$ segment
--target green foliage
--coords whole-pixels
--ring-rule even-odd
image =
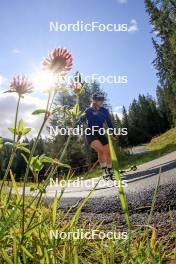
[[[41,136],[42,131],[50,115],[55,113],[55,118],[52,122],[58,121],[59,116],[65,115],[65,111],[51,112],[55,91],[52,99],[49,90],[46,110],[39,109],[32,114],[38,114],[45,113],[44,118],[36,138],[30,142],[25,142],[23,137],[32,130],[29,128],[24,128],[23,120],[20,120],[17,126],[19,104],[21,100],[18,100],[15,119],[15,127],[8,130],[14,135],[14,140],[5,144],[0,138],[1,151],[5,153],[8,160],[5,172],[0,189],[0,259],[2,263],[13,263],[17,264],[24,263],[85,263],[136,263],[136,259],[140,263],[157,263],[175,258],[174,250],[166,244],[160,243],[160,247],[155,245],[158,243],[156,236],[156,231],[153,227],[152,234],[147,231],[147,238],[145,233],[135,231],[131,234],[131,228],[130,219],[127,202],[123,188],[121,184],[118,190],[120,199],[127,225],[128,231],[130,236],[125,239],[95,240],[88,240],[84,239],[77,241],[74,237],[70,239],[52,238],[50,234],[56,229],[60,235],[63,232],[72,232],[81,228],[84,233],[91,230],[93,228],[99,231],[103,230],[100,224],[93,223],[93,226],[87,224],[87,222],[79,223],[80,214],[83,208],[95,190],[98,182],[82,202],[80,206],[76,206],[76,211],[71,211],[72,207],[66,212],[59,210],[58,205],[65,190],[61,190],[59,197],[56,192],[54,200],[45,207],[45,195],[50,179],[56,176],[59,167],[71,168],[61,160],[66,160],[70,154],[68,150],[69,143],[72,143],[71,148],[75,145],[75,139],[67,136],[64,141],[59,141],[60,147],[60,153],[56,152],[57,160],[49,157],[42,153],[43,143]],[[18,189],[12,167],[16,157],[18,158],[22,156],[25,160],[27,165],[25,169],[23,183],[22,196]],[[29,195],[32,193],[26,193],[26,183],[31,170],[38,183],[33,190],[37,191],[34,197]],[[121,182],[121,177],[119,173],[118,161],[111,138],[109,136],[110,149],[115,171],[116,179]],[[81,114],[79,104],[79,95],[76,96],[76,102],[72,102],[69,112],[74,121]],[[38,178],[39,172],[43,169],[45,162],[50,165],[42,182],[38,182]],[[6,179],[10,173],[12,184],[12,188],[8,188]],[[157,195],[157,190],[156,190],[149,221],[151,219]],[[93,88],[90,92],[94,92],[100,87],[94,84]],[[86,104],[87,99],[81,103]],[[10,149],[10,155],[6,152]],[[141,97],[140,101],[146,99]],[[76,151],[71,154],[75,156]],[[71,175],[69,171],[67,178]],[[140,239],[137,238],[140,233]]]
[[[157,149],[161,149],[166,147],[170,145],[170,146],[173,145],[173,146],[176,145],[176,128],[172,128],[174,129],[171,129],[157,137],[153,138],[149,144],[147,145],[148,149],[152,150]]]
[[[165,131],[166,128],[165,123],[165,118],[161,115],[160,111],[157,106],[156,101],[150,96],[139,95],[138,100],[134,99],[129,108],[128,113],[124,107],[123,110],[123,114],[121,124],[121,126],[127,128],[128,130],[128,135],[124,137],[123,135],[121,138],[121,145],[127,147],[131,145],[132,146],[137,145],[148,142],[152,138],[157,135]]]
[[[104,94],[105,98],[107,97],[106,95],[97,83],[90,84],[84,84],[84,92],[79,95],[79,104],[77,101],[77,96],[71,94],[67,92],[63,93],[58,93],[55,100],[54,107],[58,107],[63,110],[53,113],[53,115],[50,119],[50,125],[54,127],[56,126],[65,127],[65,126],[72,127],[75,121],[82,113],[86,108],[90,106],[91,96],[96,92],[100,92]],[[69,164],[73,167],[83,167],[87,165],[90,166],[92,162],[95,162],[97,158],[94,152],[87,148],[85,138],[72,137],[70,141],[69,146],[65,154],[65,162]],[[45,144],[45,150],[46,154],[56,158],[60,152],[67,139],[67,136],[56,135],[58,136],[53,136],[52,140],[48,140]],[[107,98],[104,104],[107,106]]]
[[[153,148],[152,150],[145,153],[137,154],[136,155],[132,154],[131,154],[127,151],[122,150],[119,154],[118,158],[119,162],[119,165],[120,169],[125,170],[123,169],[128,169],[135,164],[137,166],[153,160],[169,153],[176,151],[176,144],[171,144],[159,149],[159,148],[157,149]]]
[[[39,109],[35,110],[32,114],[33,115],[45,114],[49,114],[50,116],[50,112],[45,109]]]
[[[21,119],[18,124],[17,128],[16,129],[14,128],[8,128],[8,129],[12,134],[16,134],[17,136],[17,141],[18,143],[21,139],[23,135],[24,136],[28,134],[32,129],[30,128],[24,128],[24,123],[22,119]]]
[[[176,26],[176,8],[175,1],[169,0],[161,0],[157,1],[151,0],[145,0],[146,8],[148,13],[150,17],[150,21],[153,27],[153,31],[157,32],[155,39],[153,36],[153,44],[156,51],[156,58],[153,63],[157,71],[157,74],[159,78],[160,90],[163,93],[158,93],[158,102],[164,102],[164,110],[162,107],[161,111],[165,110],[164,114],[171,126],[176,126],[176,107],[175,109],[176,102],[176,78],[175,74],[176,70],[176,34],[175,30]],[[164,93],[164,97],[160,98]]]
[[[129,264],[137,263],[136,260],[140,263],[164,263],[168,261],[174,260],[174,246],[168,244],[171,238],[174,238],[174,233],[170,230],[166,237],[158,237],[157,231],[154,226],[150,229],[135,228],[131,234],[131,239],[129,257],[127,253],[128,243],[128,239],[106,239],[102,240],[98,239],[81,239],[77,240],[73,238],[69,239],[61,239],[51,236],[51,232],[55,234],[74,232],[80,230],[84,233],[94,230],[105,233],[111,230],[118,233],[118,224],[114,224],[107,230],[105,225],[96,222],[92,223],[87,221],[83,221],[78,224],[78,220],[82,209],[89,198],[91,193],[88,196],[76,210],[77,211],[71,213],[70,210],[64,212],[57,207],[62,197],[56,194],[54,199],[46,207],[42,200],[38,203],[38,200],[33,201],[33,197],[26,198],[25,214],[26,218],[24,239],[20,224],[22,203],[20,195],[13,176],[11,173],[11,177],[13,184],[14,194],[13,196],[8,192],[3,193],[3,201],[0,205],[0,241],[1,245],[0,250],[0,258],[3,263],[14,263],[18,264],[23,263],[63,263],[63,259],[67,263],[88,263],[92,264],[97,263],[101,264],[103,259],[104,263],[124,263],[128,261]],[[154,204],[156,198],[157,190],[156,189],[152,205],[153,210]],[[171,214],[171,221],[175,221],[174,220]],[[150,216],[152,219],[152,209]]]
[[[3,147],[3,140],[0,136],[0,153]]]
[[[127,224],[127,225],[130,232],[131,226],[129,218],[129,214],[127,202],[125,193],[123,187],[122,180],[119,169],[119,165],[116,154],[111,137],[108,134],[108,139],[109,143],[111,156],[113,164],[114,170],[115,175],[117,183],[121,183],[116,185],[118,186],[118,189],[119,196],[121,203],[121,204],[124,214]]]

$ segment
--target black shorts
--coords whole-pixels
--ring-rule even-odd
[[[106,136],[105,135],[101,135],[98,133],[94,133],[94,135],[86,135],[86,139],[89,146],[94,140],[99,140],[102,144],[103,145],[107,145],[108,144],[108,140]]]

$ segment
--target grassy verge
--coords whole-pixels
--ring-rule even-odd
[[[128,264],[139,263],[172,263],[176,257],[176,253],[174,244],[175,232],[170,230],[165,237],[158,236],[156,226],[150,226],[150,228],[144,226],[132,227],[130,233],[128,227],[127,223],[120,227],[117,223],[112,223],[112,227],[107,230],[106,226],[101,223],[92,222],[87,220],[82,222],[78,222],[82,208],[91,196],[91,192],[73,214],[70,209],[64,212],[58,208],[62,194],[58,195],[56,194],[54,199],[47,206],[44,206],[45,194],[43,200],[38,203],[38,200],[34,201],[32,197],[26,197],[25,202],[25,232],[23,235],[20,223],[22,201],[17,189],[15,181],[13,181],[13,188],[16,192],[13,196],[9,193],[3,192],[3,198],[0,205],[0,263],[18,264],[23,263],[55,264],[64,263],[82,264],[86,263],[95,264],[93,263],[102,264],[109,263],[113,264],[120,263]],[[124,217],[129,218],[129,213],[127,209],[127,204],[122,190],[119,190],[121,194],[121,201],[124,212]],[[154,210],[157,192],[157,187],[152,204],[152,209],[149,214],[149,225],[152,218],[153,210]],[[108,234],[114,234],[109,240]],[[89,239],[84,236],[88,233]],[[129,242],[129,234],[130,236],[130,245]]]
[[[135,164],[136,165],[140,165],[144,163],[148,162],[152,160],[160,157],[171,152],[176,150],[176,128],[173,128],[159,136],[152,139],[150,143],[148,143],[146,147],[149,151],[149,152],[144,153],[140,154],[132,155],[125,153],[122,152],[119,156],[119,160],[120,168],[125,169]]]
[[[159,149],[157,150],[163,149],[169,146],[176,146],[176,128],[173,128],[171,129],[159,136],[152,139],[151,141],[147,146],[148,149],[151,150],[155,150]]]
[[[112,223],[112,227],[107,230],[105,224],[87,221],[78,222],[83,207],[87,202],[94,190],[92,190],[73,214],[70,207],[65,213],[58,208],[64,190],[58,195],[56,194],[54,199],[46,206],[44,205],[45,197],[45,193],[42,188],[42,184],[39,185],[39,190],[43,195],[42,201],[38,198],[26,197],[24,209],[25,219],[24,228],[24,234],[19,220],[21,217],[21,210],[23,206],[23,202],[18,192],[17,185],[11,174],[12,180],[11,185],[16,193],[13,195],[9,192],[3,192],[3,196],[0,205],[0,263],[8,263],[12,264],[29,263],[49,264],[64,263],[82,264],[87,263],[107,264],[125,263],[123,264],[146,263],[172,263],[176,258],[175,244],[174,241],[175,235],[174,228],[164,237],[158,236],[157,229],[154,225],[150,225],[152,219],[156,201],[159,182],[156,187],[150,212],[148,218],[148,226],[132,226],[130,222],[130,215],[128,210],[128,206],[122,186],[118,187],[123,214],[125,221],[122,227],[117,223]],[[111,141],[110,146],[117,180],[120,180],[119,167],[113,146]]]
[[[155,149],[151,150],[148,152],[140,154],[133,154],[121,153],[119,156],[119,164],[121,169],[125,169],[133,165],[140,165],[142,164],[150,161],[160,157],[164,155],[172,152],[176,150],[176,144],[174,145],[168,145],[164,147],[159,149]]]
[[[37,187],[38,184],[34,182],[27,182],[26,185],[26,187]],[[5,181],[5,186],[12,187],[13,187],[12,181],[10,179],[9,181]],[[23,182],[16,182],[17,187],[23,187]],[[0,185],[2,182],[2,180],[0,180]]]
[[[32,197],[25,196],[24,201],[18,191],[19,184],[16,183],[13,175],[11,171],[12,186],[15,193],[3,189],[0,205],[0,263],[19,264],[37,263],[42,264],[65,264],[69,263],[78,264],[93,263],[102,264],[114,264],[119,263],[130,264],[171,263],[176,260],[175,241],[175,230],[173,221],[173,230],[169,232],[164,238],[157,235],[157,230],[155,226],[151,224],[157,196],[159,180],[154,194],[150,212],[148,214],[148,225],[139,227],[132,226],[125,193],[122,185],[118,185],[118,191],[120,202],[123,212],[124,222],[123,226],[119,226],[118,223],[112,223],[112,228],[109,230],[101,223],[92,222],[91,224],[87,221],[79,222],[80,217],[82,210],[94,191],[95,187],[82,202],[80,206],[73,212],[70,207],[65,213],[58,208],[64,189],[58,194],[56,193],[54,199],[45,207],[47,181],[39,184],[38,189],[40,196]],[[125,154],[126,159],[120,155],[118,163],[112,142],[109,138],[110,144],[111,154],[115,171],[116,180],[121,182],[121,177],[119,173],[119,163],[122,168],[127,163],[129,168],[131,162],[138,164],[134,157],[139,159],[139,155],[135,155],[130,162],[129,155]],[[146,162],[146,154],[149,160],[160,156],[173,150],[173,145],[159,150],[152,151],[148,153],[142,154],[141,161]],[[5,180],[3,185],[8,186]],[[98,176],[93,172],[92,176]],[[20,217],[24,212],[24,218]],[[54,171],[58,168],[54,166]],[[125,159],[126,163],[122,163]]]
[[[121,151],[118,156],[119,168],[121,170],[129,169],[130,167],[135,165],[138,166],[145,163],[153,160],[169,153],[176,151],[176,144],[171,144],[173,145],[168,145],[162,148],[158,149],[149,150],[148,152],[140,154],[130,154],[124,151]],[[78,176],[85,179],[94,178],[102,175],[101,169],[99,167],[94,171],[88,173],[88,174]]]

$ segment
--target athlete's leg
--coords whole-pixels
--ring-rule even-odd
[[[105,149],[105,146],[98,140],[94,140],[90,145],[90,147],[94,149],[98,154],[98,159],[103,172],[103,176],[107,179],[107,178],[112,176],[110,175],[114,173],[110,173],[109,169],[110,169],[109,167],[108,169],[107,166],[107,161],[111,163],[111,170],[112,168],[112,164],[110,154],[110,151],[109,154],[108,154],[104,152],[108,152],[107,146]],[[108,164],[108,167],[110,166],[110,164]],[[107,158],[108,155],[108,160]]]
[[[112,161],[111,157],[110,152],[109,144],[107,144],[103,146],[103,151],[106,161],[107,165],[112,165]]]
[[[90,147],[94,149],[97,153],[98,154],[98,158],[100,165],[103,164],[105,164],[106,167],[106,158],[104,154],[104,148],[102,144],[99,140],[95,140],[91,142]]]
[[[107,173],[111,180],[112,179],[113,181],[113,175],[114,173],[112,165],[112,161],[110,151],[109,144],[107,144],[103,146],[104,152],[105,157],[107,165]]]

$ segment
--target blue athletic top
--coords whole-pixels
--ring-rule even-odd
[[[113,128],[113,125],[111,120],[109,111],[105,108],[103,107],[99,107],[101,108],[97,109],[93,107],[90,107],[86,109],[83,116],[82,115],[77,123],[77,125],[78,125],[85,122],[87,120],[88,125],[87,126],[88,128],[92,128],[94,126],[98,126],[99,128],[103,128],[103,127],[106,122],[109,128]]]

